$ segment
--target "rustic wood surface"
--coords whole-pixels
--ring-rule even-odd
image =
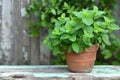
[[[44,47],[41,43],[42,39],[38,38],[30,38],[29,35],[28,22],[31,19],[35,21],[36,21],[33,17],[29,17],[29,18],[25,16],[26,14],[25,9],[27,5],[32,1],[30,0],[0,0],[0,64],[9,64],[13,65],[17,64],[18,65],[25,64],[30,65],[30,64],[34,65],[45,64],[50,64],[50,58],[51,52]],[[45,32],[44,34],[46,34]]]
[[[68,66],[58,66],[60,65],[55,66],[49,65],[51,66],[0,66],[0,80],[120,80],[120,66],[94,66],[93,70],[91,71],[93,72],[87,73],[74,73],[69,71],[67,67]]]

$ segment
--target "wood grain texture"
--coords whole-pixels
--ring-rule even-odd
[[[30,62],[31,58],[30,55],[31,57],[30,47],[31,49],[30,45],[31,47],[30,41],[29,32],[28,23],[30,18],[26,18],[25,15],[26,15],[25,10],[26,6],[30,3],[30,0],[21,0],[21,22],[22,26],[21,24],[23,36],[21,37],[23,37],[22,41],[24,41],[22,43],[23,47],[22,45],[23,57],[23,63],[26,64],[31,64],[31,60]]]
[[[2,0],[2,18],[1,33],[0,37],[1,35],[1,42],[0,43],[1,47],[0,45],[1,50],[2,60],[3,60],[3,64],[10,64],[11,62],[11,51],[12,47],[11,49],[12,45],[13,35],[11,30],[12,26],[12,18],[11,13],[12,15],[11,11],[12,13],[12,3],[13,5],[12,0]],[[7,5],[6,3],[7,1]]]
[[[29,19],[25,17],[25,9],[29,2],[27,1],[29,0],[13,0],[13,16],[14,24],[13,22],[14,28],[13,26],[14,31],[13,29],[14,35],[14,44],[13,44],[15,48],[14,48],[13,52],[14,50],[14,55],[16,55],[16,59],[14,59],[18,61],[17,62],[16,64],[30,64],[30,41],[28,29],[27,24]]]
[[[45,64],[50,64],[50,51],[48,51],[45,47],[41,45],[41,41],[40,37],[36,38],[30,38],[29,35],[28,21],[32,20],[35,21],[37,20],[33,17],[32,16],[28,18],[28,17],[24,16],[26,15],[26,10],[25,12],[26,6],[32,1],[30,0],[0,0],[0,64],[13,64],[11,65],[19,64],[17,65],[25,64],[30,65],[30,64],[34,65]],[[43,35],[42,37],[44,37]]]
[[[0,15],[1,13],[0,19],[2,23],[1,25],[0,23],[0,46],[1,44],[0,49],[0,64],[30,64],[30,56],[31,58],[30,51],[30,40],[29,36],[28,27],[27,27],[29,19],[25,17],[25,9],[28,4],[29,4],[30,0],[0,0],[0,4],[2,5],[2,9],[0,5]],[[2,17],[2,21],[1,19]]]
[[[110,65],[103,66],[94,66],[92,72],[88,73],[78,73],[70,72],[67,67],[68,66],[59,66],[61,65],[54,66],[48,65],[50,66],[0,66],[0,80],[120,80],[120,66],[108,66]]]
[[[1,34],[2,29],[1,31],[2,23],[2,1],[0,0],[0,42],[1,42],[2,38],[1,39],[2,32]],[[2,48],[0,46],[0,64],[4,63],[3,62],[2,59],[3,61],[2,54],[3,56],[2,52]],[[1,43],[0,43],[0,44],[1,44]]]
[[[34,65],[39,65],[40,63],[40,38],[38,37],[34,38],[31,38],[31,64]]]

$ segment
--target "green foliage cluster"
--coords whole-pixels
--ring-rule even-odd
[[[77,9],[79,9],[74,7],[76,6],[69,5],[63,0],[33,0],[29,6],[28,6],[26,10],[27,10],[28,15],[30,16],[32,12],[32,16],[36,18],[38,20],[35,22],[30,21],[29,25],[31,29],[30,31],[30,35],[34,37],[37,36],[35,37],[39,36],[41,31],[46,27],[52,28],[53,26],[54,19],[55,19],[63,13],[69,13],[67,14],[68,16],[70,12],[71,13],[72,10]]]
[[[54,55],[63,54],[64,54],[67,49],[69,53],[73,52],[80,53],[85,49],[95,44],[99,43],[101,46],[102,44],[101,48],[104,49],[105,47],[105,45],[110,45],[109,37],[110,36],[106,35],[114,31],[119,29],[119,27],[115,24],[113,19],[110,19],[104,15],[102,15],[106,12],[102,11],[99,11],[97,7],[93,7],[95,8],[92,10],[83,9],[82,11],[73,11],[72,10],[73,14],[71,12],[71,15],[67,17],[65,13],[62,14],[60,18],[59,16],[55,21],[54,29],[52,30],[43,42],[45,44],[46,44],[49,49],[52,49]]]
[[[100,51],[99,50],[99,54],[97,54],[97,58],[96,63],[98,65],[105,64],[103,65],[107,64],[118,65],[120,65],[119,61],[120,63],[120,37],[119,37],[112,33],[113,34],[108,35],[110,36],[110,39],[111,45],[107,45],[106,48]],[[101,53],[101,54],[100,55],[100,53]]]
[[[104,23],[102,24],[98,22],[98,23],[93,24],[94,20],[91,20],[91,16],[86,18],[80,18],[80,15],[77,13],[81,13],[82,12],[77,12],[84,8],[88,9],[92,9],[93,6],[96,5],[98,6],[100,10],[103,10],[108,13],[104,15],[109,16],[111,16],[111,10],[109,9],[112,9],[116,2],[116,0],[32,0],[31,4],[29,5],[28,6],[26,10],[27,10],[29,17],[32,13],[32,16],[35,16],[37,19],[37,21],[35,22],[30,21],[29,25],[30,27],[30,36],[35,37],[36,37],[40,36],[40,32],[42,32],[44,28],[49,28],[48,33],[52,32],[52,34],[48,36],[44,42],[46,44],[50,37],[54,39],[55,37],[55,34],[61,36],[60,38],[59,36],[60,41],[56,39],[54,41],[54,43],[48,43],[47,45],[51,50],[51,44],[54,44],[54,46],[58,47],[57,45],[64,41],[67,42],[66,39],[68,39],[68,43],[70,46],[69,42],[73,42],[74,44],[72,44],[70,48],[71,48],[70,51],[80,52],[81,48],[78,49],[78,44],[75,43],[77,40],[77,34],[73,35],[70,34],[71,31],[74,30],[73,26],[69,26],[70,24],[75,25],[77,21],[74,21],[77,19],[71,19],[74,18],[79,18],[78,21],[82,22],[83,25],[92,26],[90,25],[96,26],[96,30],[88,29],[89,30],[83,29],[86,31],[82,31],[81,29],[81,34],[85,34],[85,37],[93,37],[94,35],[88,33],[96,32],[97,33],[102,32],[106,32],[108,31],[103,31],[102,27],[99,26],[104,25]],[[103,53],[97,55],[97,59],[96,64],[118,64],[118,63],[120,60],[119,55],[120,57],[120,44],[119,46],[120,42],[119,38],[118,38],[113,34],[110,35],[111,39],[111,41],[108,40],[109,35],[103,34],[105,35],[100,34],[103,35],[99,38],[94,40],[101,42],[99,41],[102,41],[103,42],[101,47],[99,48],[104,49],[99,51],[99,53]],[[54,64],[65,64],[65,56],[64,54],[59,54],[57,58],[56,60],[55,58]],[[103,18],[105,19],[100,19],[101,21],[105,20],[105,24],[107,23],[111,23],[114,21],[105,17]],[[83,44],[87,44],[86,46],[88,47],[92,44],[90,44],[89,45],[86,43],[92,43],[93,45],[91,38],[89,39],[84,39],[85,43]],[[64,33],[61,33],[61,28],[60,27],[62,26],[65,25],[65,29],[64,30],[63,28]],[[55,55],[57,54],[56,51],[59,51],[56,49],[53,51]],[[112,23],[111,25],[109,26],[113,28],[110,29],[115,29],[115,27],[114,28]],[[87,13],[87,10],[84,10],[82,11]],[[106,43],[107,45],[105,49],[104,50],[105,45]],[[102,11],[101,15],[105,14]],[[60,50],[62,53],[63,53],[63,50]],[[65,34],[69,34],[69,36],[67,35]],[[66,44],[64,47],[67,46]],[[74,10],[74,14],[73,12]],[[88,13],[87,15],[89,15]],[[83,14],[82,16],[84,16]],[[55,28],[54,26],[55,24]],[[113,25],[115,26],[117,25]],[[52,40],[51,38],[50,40]]]

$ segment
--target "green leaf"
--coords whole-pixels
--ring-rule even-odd
[[[65,29],[66,33],[69,33],[72,29],[73,28],[69,25],[65,25]]]
[[[92,33],[88,33],[88,32],[84,30],[84,36],[88,38],[92,38],[94,35]]]
[[[61,41],[59,39],[55,39],[53,42],[53,46],[54,46],[58,45]]]
[[[96,6],[94,6],[93,9],[96,13],[98,11],[98,7]]]
[[[98,11],[98,7],[94,6],[94,9],[93,9],[95,13],[94,17],[95,15],[95,18],[102,17],[102,15],[106,12],[102,11]]]
[[[110,41],[109,40],[109,36],[106,34],[102,34],[102,40],[103,40],[105,44],[110,45],[111,45]]]
[[[73,12],[74,15],[79,18],[82,18],[82,14],[79,12]]]
[[[55,57],[58,53],[59,54],[60,51],[59,50],[56,46],[53,50],[53,54]]]
[[[61,16],[63,18],[65,18],[66,14],[64,13],[62,13]]]
[[[94,32],[96,33],[105,31],[104,30],[104,28],[103,30],[100,26],[99,28],[100,24],[99,26],[98,23],[95,22],[94,25]]]
[[[47,16],[43,13],[41,16],[41,20],[44,20],[46,17]]]
[[[118,37],[113,33],[111,35],[110,33],[110,38],[115,39]]]
[[[83,23],[87,25],[91,25],[93,23],[93,19],[88,17],[89,18],[82,18]]]
[[[71,36],[68,34],[62,34],[60,38],[61,39],[67,39]]]
[[[42,42],[42,44],[47,44],[49,42],[49,38],[47,36]]]
[[[65,27],[62,27],[60,28],[61,32],[65,33],[66,31]]]
[[[64,24],[65,22],[64,18],[60,17],[58,17],[59,22],[60,24]]]
[[[55,5],[57,0],[49,0],[52,5]]]
[[[79,53],[80,50],[79,47],[78,43],[72,43],[72,48],[74,52]]]
[[[56,13],[55,9],[53,9],[51,10],[52,14],[56,15]]]
[[[118,25],[114,24],[111,24],[107,27],[111,30],[119,30],[120,28]]]
[[[85,44],[90,46],[91,45],[90,38],[88,38],[84,36],[83,37],[83,41]]]
[[[65,1],[64,3],[64,7],[65,9],[69,9],[70,7]]]
[[[109,19],[108,17],[104,17],[105,22],[109,24],[114,21],[113,19]]]
[[[76,41],[76,35],[73,35],[69,37],[69,40],[73,42]]]
[[[53,23],[57,22],[57,20],[53,18],[51,18],[51,22]]]
[[[105,50],[101,52],[104,56],[104,59],[110,59],[108,58],[112,57],[112,52],[111,51],[106,49],[107,50]]]
[[[52,49],[51,42],[48,42],[47,45],[47,47],[50,51]]]
[[[105,48],[105,44],[103,42],[102,45],[100,47],[101,50],[104,50]]]
[[[92,34],[93,32],[93,27],[91,26],[85,26],[84,25],[83,30],[87,31],[87,32]]]
[[[96,11],[95,18],[103,17],[101,16],[106,12],[102,11],[98,11],[97,13]]]
[[[120,49],[120,39],[118,38],[116,38],[112,43],[119,49]]]
[[[56,29],[52,31],[52,34],[55,35],[60,35],[61,33],[59,29]]]

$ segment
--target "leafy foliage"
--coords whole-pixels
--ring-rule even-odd
[[[110,38],[111,42],[110,40],[111,44],[112,45],[107,45],[106,48],[98,52],[101,52],[102,54],[103,55],[99,54],[97,55],[97,59],[96,64],[109,64],[116,65],[120,65],[119,61],[120,63],[120,37],[118,37],[112,33],[111,35],[110,33]],[[103,46],[104,46],[104,45],[103,44]],[[102,48],[102,47],[101,46],[101,48]]]
[[[109,19],[108,17],[104,15],[105,13],[104,11],[100,11],[95,5],[94,8],[92,10],[84,9],[81,11],[73,11],[75,10],[71,11],[74,12],[69,15],[70,16],[65,16],[61,15],[61,16],[57,18],[54,24],[55,24],[53,30],[50,31],[48,36],[46,37],[50,39],[49,40],[47,44],[44,45],[51,44],[51,50],[53,50],[53,54],[55,55],[63,53],[67,50],[70,52],[72,52],[81,53],[84,49],[88,48],[94,44],[100,43],[98,44],[103,45],[110,45],[109,37],[108,34],[114,31],[119,29],[120,28],[116,25],[114,23],[113,19]],[[110,51],[106,50],[101,54],[105,55],[105,59],[106,59],[112,56],[110,54]],[[55,46],[54,44],[55,44],[54,40],[58,40],[58,42]],[[111,26],[109,25],[114,25],[114,29],[112,28],[108,28]],[[107,52],[107,55],[104,53]],[[66,15],[65,12],[64,15]],[[67,21],[65,20],[68,19]],[[55,25],[58,24],[60,25]]]
[[[86,27],[86,26],[82,25],[79,25],[79,21],[77,19],[74,21],[70,22],[70,24],[66,24],[66,26],[65,28],[57,29],[57,27],[65,24],[67,22],[65,21],[70,21],[72,17],[71,16],[70,18],[71,14],[77,17],[81,18],[78,11],[82,10],[84,8],[88,9],[92,9],[92,6],[96,5],[98,6],[100,10],[105,10],[103,11],[99,11],[99,13],[96,13],[94,16],[95,19],[100,18],[98,17],[104,14],[105,15],[111,17],[111,13],[112,13],[111,9],[113,9],[116,4],[116,0],[32,0],[31,4],[27,7],[28,16],[32,16],[31,15],[37,19],[37,21],[31,21],[29,22],[30,32],[30,36],[33,37],[38,37],[42,31],[45,31],[42,29],[49,28],[49,32],[54,29],[54,25],[57,26],[53,33],[57,34],[57,36],[53,35],[48,35],[52,37],[52,38],[59,37],[58,35],[60,35],[61,31],[64,31],[66,34],[64,34],[62,38],[64,38],[64,42],[70,43],[71,42],[75,43],[77,39],[78,40],[83,41],[86,46],[87,44],[91,45],[91,39],[94,35],[93,36],[92,32],[99,33],[103,32],[105,33],[100,35],[102,36],[97,38],[98,39],[97,41],[101,42],[101,47],[100,45],[101,50],[99,50],[99,53],[103,53],[97,55],[97,59],[96,64],[120,64],[120,47],[119,42],[120,44],[120,38],[115,36],[113,32],[110,32],[113,34],[107,35],[105,34],[109,32],[103,28],[104,23],[100,21],[93,24],[93,20],[92,21],[91,16],[87,16],[92,14],[92,13],[86,15],[87,11],[86,10],[82,11],[84,12],[84,15],[82,19],[81,19],[87,26],[91,24],[94,25],[94,28],[90,27]],[[65,64],[65,55],[62,53],[58,55],[55,53],[60,51],[56,49],[55,49],[54,54],[58,56],[56,60],[55,58],[54,64]],[[47,45],[50,50],[51,48],[52,50],[51,45],[56,46],[63,42],[59,39],[55,39],[52,44],[50,41],[49,43],[49,37],[45,37],[47,38],[42,42]],[[104,19],[104,20],[108,23],[109,27],[105,27],[108,29],[117,30],[118,28],[118,26],[114,24],[109,25],[109,23],[113,22],[113,20],[109,19],[108,20],[105,16]],[[74,32],[72,32],[73,28],[72,26],[76,27],[73,29],[76,31],[78,31],[79,30],[79,34],[75,35],[70,35]],[[69,52],[73,51],[72,46],[68,48],[68,50]],[[85,35],[80,40],[81,36],[80,33]],[[96,8],[93,10],[97,12],[99,10]],[[84,29],[80,31],[81,26],[83,28],[83,26],[84,26]],[[79,48],[79,52],[80,51],[82,51],[82,48]],[[61,24],[57,23],[59,22],[63,24]],[[78,39],[77,37],[79,36],[80,38]],[[61,17],[60,18],[59,16],[63,16]],[[77,28],[76,26],[80,26],[78,27]],[[70,31],[71,33],[69,36]],[[83,31],[85,29],[86,31]],[[79,47],[81,47],[80,44]],[[63,46],[64,48],[66,47],[64,46]],[[76,50],[74,51],[78,51],[78,50]],[[72,11],[75,10],[74,12]],[[81,14],[83,14],[83,13],[80,13]],[[93,39],[92,41],[94,42]],[[106,15],[105,13],[106,11]],[[58,20],[58,16],[59,18]],[[58,22],[56,22],[57,20]],[[77,25],[75,26],[73,25]],[[68,35],[66,35],[67,33]]]

